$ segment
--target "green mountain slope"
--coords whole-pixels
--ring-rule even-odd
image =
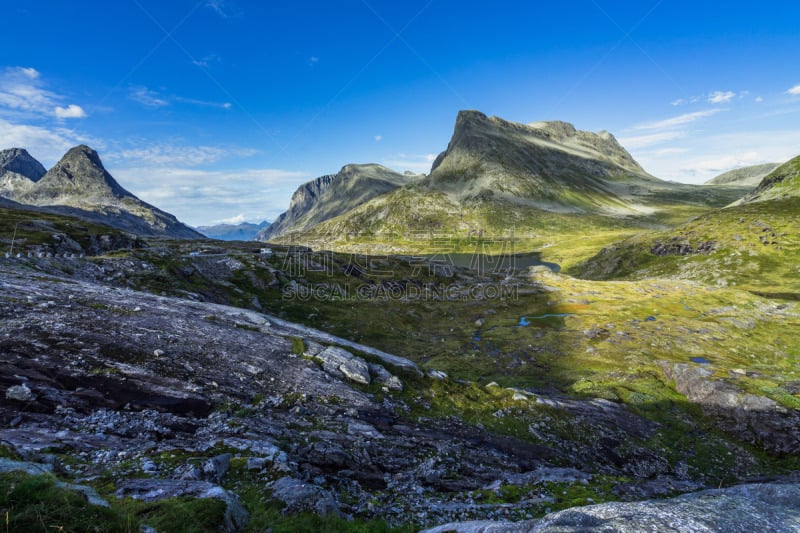
[[[777,168],[762,179],[756,189],[741,199],[738,203],[744,204],[756,202],[761,202],[779,199],[795,198],[800,196],[800,155]]]
[[[768,164],[757,165],[740,168],[729,171],[719,175],[706,182],[707,185],[755,186],[758,185],[763,178],[778,167],[781,163],[766,163]]]
[[[671,230],[637,235],[607,248],[574,269],[576,275],[591,279],[642,279],[655,277],[699,280],[717,286],[736,286],[756,292],[786,298],[800,299],[800,235],[798,223],[800,212],[797,199],[800,194],[800,158],[796,158],[768,174],[756,189],[734,205],[699,216]]]

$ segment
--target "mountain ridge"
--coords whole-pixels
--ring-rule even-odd
[[[16,174],[10,186],[0,190],[0,195],[27,207],[48,212],[80,217],[95,222],[102,222],[111,226],[140,235],[166,236],[192,239],[203,238],[201,234],[180,222],[172,215],[144,202],[121,186],[104,167],[98,153],[87,145],[79,145],[72,148],[49,170],[34,180],[29,177]],[[12,157],[14,161],[25,160],[26,164],[38,174],[43,167],[23,149],[12,149],[1,152]]]
[[[222,240],[236,240],[245,241],[254,240],[260,231],[269,226],[269,222],[263,221],[257,224],[245,222],[237,224],[222,224],[198,226],[195,229],[204,235],[210,238]]]
[[[781,165],[781,163],[767,163],[764,164],[742,167],[725,172],[705,182],[705,185],[733,185],[754,186],[758,185],[765,176]]]
[[[350,164],[344,166],[338,173],[324,175],[303,184],[296,190],[291,199],[289,209],[283,213],[269,226],[257,235],[258,240],[266,241],[293,231],[304,230],[352,210],[374,198],[418,180],[418,175],[400,173],[378,164]]]
[[[721,207],[739,198],[748,191],[744,188],[688,185],[660,180],[646,172],[609,132],[587,132],[561,121],[522,124],[468,110],[459,112],[447,149],[437,155],[430,174],[403,187],[384,193],[324,221],[297,229],[295,237],[315,245],[348,247],[354,240],[342,236],[369,235],[364,242],[411,231],[440,232],[463,236],[505,232],[514,227],[532,233],[562,236],[564,227],[570,227],[578,236],[595,227],[617,232],[636,225],[643,227],[662,226],[666,220],[679,217],[678,212],[697,214],[709,206]],[[328,236],[318,243],[314,240],[322,235]]]

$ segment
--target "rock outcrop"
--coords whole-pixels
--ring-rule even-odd
[[[299,189],[289,210],[264,232],[262,238],[293,242],[317,248],[360,251],[364,240],[370,240],[373,252],[375,241],[385,241],[383,248],[393,252],[408,251],[403,242],[408,235],[431,233],[480,235],[503,234],[513,227],[550,228],[558,219],[568,227],[592,229],[597,223],[591,217],[602,216],[613,226],[631,224],[649,227],[661,223],[655,214],[672,206],[697,209],[698,205],[721,207],[739,198],[746,192],[746,188],[689,185],[663,181],[647,173],[608,131],[580,131],[570,124],[558,121],[521,124],[486,115],[478,111],[460,111],[448,147],[435,160],[430,174],[416,179],[404,186],[353,202],[349,192],[345,202],[334,198],[345,182],[334,176],[326,176]],[[361,234],[367,235],[364,239],[353,238]]]
[[[483,521],[451,523],[426,530],[422,533],[534,533],[577,533],[589,531],[605,531],[621,533],[638,533],[644,531],[673,532],[702,532],[755,531],[800,532],[800,483],[788,484],[763,484],[741,485],[725,489],[708,490],[684,495],[669,500],[636,502],[610,503],[574,508],[548,515],[541,519],[521,522],[503,522]]]
[[[661,366],[667,379],[673,382],[677,391],[685,395],[690,402],[700,405],[706,415],[714,418],[722,429],[737,437],[774,453],[794,455],[800,453],[800,410],[786,408],[769,398],[746,393],[732,383],[714,377],[711,370],[694,364],[661,362]]]

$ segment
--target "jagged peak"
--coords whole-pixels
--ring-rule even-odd
[[[45,175],[46,170],[26,149],[14,147],[0,151],[0,172],[6,171],[21,175],[35,182]]]
[[[56,165],[72,160],[81,159],[87,159],[95,166],[103,170],[106,170],[97,152],[94,149],[84,144],[71,147]]]
[[[553,121],[541,121],[528,124],[528,127],[544,131],[558,138],[566,138],[575,136],[578,132],[574,125],[564,121],[555,120]]]
[[[510,143],[518,146],[535,145],[548,149],[557,150],[582,158],[603,160],[629,172],[640,174],[647,174],[611,133],[605,130],[594,132],[579,130],[571,123],[557,120],[535,122],[527,124],[513,122],[494,116],[490,117],[477,110],[463,110],[458,113],[453,135],[446,150],[437,157],[432,167],[432,173],[443,165],[449,156],[464,157],[480,157],[476,155],[486,150],[497,150],[501,144]]]

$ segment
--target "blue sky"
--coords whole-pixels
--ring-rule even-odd
[[[400,170],[427,172],[434,156],[446,147],[458,110],[469,108],[519,122],[559,119],[574,123],[580,130],[610,130],[649,172],[663,179],[699,183],[731,167],[786,159],[800,154],[800,3],[780,1],[742,2],[574,0],[570,2],[435,0],[346,0],[281,2],[262,0],[124,0],[112,1],[18,0],[5,2],[4,44],[0,48],[0,147],[25,146],[49,168],[71,145],[86,143],[97,149],[110,171],[131,192],[194,225],[225,220],[273,219],[286,208],[292,191],[303,181],[339,170],[344,164],[375,162]]]

